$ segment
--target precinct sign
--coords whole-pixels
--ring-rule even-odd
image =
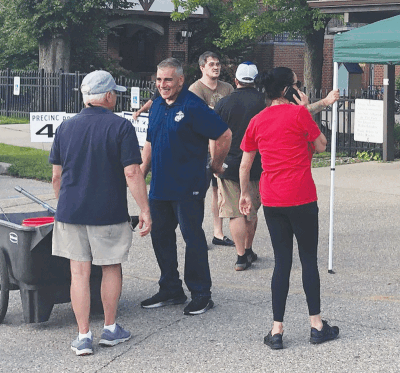
[[[31,142],[53,142],[56,129],[63,121],[76,115],[75,113],[57,112],[30,112],[30,126]],[[137,121],[133,120],[131,112],[123,112],[121,113],[115,113],[131,122],[135,129],[139,144],[139,146],[143,147],[146,140],[148,124],[148,114],[144,113],[139,116]]]
[[[70,118],[75,115],[70,113],[62,112],[30,112],[30,126],[31,142],[53,142],[55,132],[57,127],[65,120]]]

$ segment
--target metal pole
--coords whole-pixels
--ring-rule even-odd
[[[338,103],[337,101],[333,104],[332,113],[332,124],[331,147],[331,180],[330,203],[330,218],[329,241],[329,255],[328,272],[332,274],[334,273],[333,268],[333,235],[334,203],[334,186],[335,172],[336,150],[336,138],[337,132],[338,110]],[[338,63],[334,61],[333,87],[333,89],[338,89]]]

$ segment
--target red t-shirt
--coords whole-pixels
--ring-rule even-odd
[[[317,201],[316,187],[312,178],[308,143],[314,141],[321,133],[308,110],[303,106],[288,104],[282,104],[269,107],[262,111],[251,120],[241,144],[241,150],[249,152],[258,150],[261,155],[263,171],[260,181],[260,192],[263,206],[280,207],[296,206]]]

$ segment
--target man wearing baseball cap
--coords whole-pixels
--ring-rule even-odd
[[[79,335],[71,344],[72,350],[78,355],[93,354],[93,336],[89,327],[90,299],[90,273],[92,264],[102,267],[101,297],[104,311],[105,323],[99,344],[105,346],[113,346],[131,338],[131,333],[115,323],[118,302],[121,292],[122,280],[121,263],[127,260],[129,249],[132,243],[132,232],[129,222],[127,203],[127,186],[140,208],[139,225],[141,237],[148,234],[152,228],[145,181],[139,166],[142,162],[135,130],[129,121],[112,113],[115,107],[117,96],[116,91],[124,92],[127,88],[117,85],[109,72],[99,70],[89,74],[83,79],[81,87],[85,107],[80,113],[64,122],[57,128],[49,160],[53,165],[52,183],[58,202],[54,223],[52,249],[54,255],[70,259],[71,275],[71,302],[78,325]]]
[[[241,142],[251,118],[265,108],[265,95],[254,88],[254,81],[258,73],[256,65],[250,62],[244,62],[237,67],[235,82],[237,88],[229,95],[221,99],[215,106],[215,110],[228,125],[232,132],[232,143],[228,154],[224,161],[228,166],[224,173],[218,176],[218,197],[219,217],[224,218],[230,218],[230,228],[237,252],[237,261],[235,265],[235,271],[242,271],[248,268],[258,258],[251,248],[257,225],[257,211],[261,204],[258,186],[262,171],[260,154],[257,154],[251,169],[250,177],[252,189],[252,212],[246,216],[242,215],[239,210],[240,189],[239,178],[239,168],[242,156],[242,151],[240,147]]]

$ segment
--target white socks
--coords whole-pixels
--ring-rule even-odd
[[[115,332],[116,324],[115,322],[114,324],[110,325],[104,325],[104,329],[106,329],[113,333]]]
[[[85,339],[83,338],[93,339],[93,337],[91,332],[89,329],[88,333],[84,334],[79,333],[79,337],[78,335],[79,340]],[[104,325],[104,329],[106,329],[113,333],[115,332],[116,324],[115,322],[114,324],[110,325]]]
[[[84,334],[79,333],[78,339],[81,340],[85,338],[91,339],[93,338],[92,335],[91,331],[89,329],[88,333]]]

